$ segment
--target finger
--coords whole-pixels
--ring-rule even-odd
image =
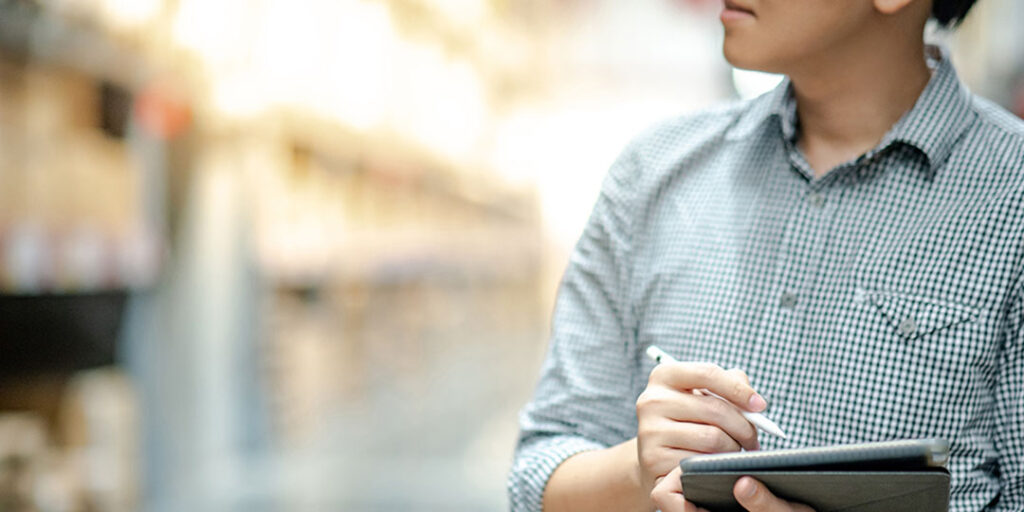
[[[749,385],[750,383],[749,377],[744,370],[737,368],[733,368],[725,371],[726,373],[736,377]]]
[[[674,422],[673,429],[666,433],[662,443],[665,447],[705,454],[733,452],[740,451],[741,445],[718,426],[699,423],[685,422]]]
[[[750,477],[742,477],[736,483],[733,490],[734,496],[741,506],[750,512],[813,512],[811,508],[804,505],[790,503],[775,496],[761,483]]]
[[[646,474],[656,479],[662,478],[673,470],[678,468],[681,460],[687,459],[695,455],[703,454],[705,452],[697,452],[689,450],[679,449],[663,446],[656,441],[648,446],[640,447],[639,458]]]
[[[734,405],[712,396],[703,396],[689,395],[676,398],[674,406],[665,408],[665,416],[673,420],[681,422],[695,422],[718,427],[743,448],[751,451],[759,449],[757,430],[740,412]]]
[[[718,427],[724,431],[746,450],[759,450],[757,431],[735,406],[716,397],[695,395],[670,389],[663,386],[650,386],[637,399],[637,415],[639,422],[641,438],[645,438],[653,433],[657,434],[659,429],[666,430],[674,430],[674,425],[658,421],[659,418],[667,418],[676,422],[700,423]],[[682,448],[687,446],[672,445]]]
[[[662,512],[700,512],[704,510],[686,501],[683,496],[680,478],[681,470],[677,467],[665,477],[661,479],[652,491],[650,497],[655,506]]]
[[[718,395],[739,407],[749,411],[756,412],[764,410],[767,406],[767,402],[750,387],[749,383],[734,372],[730,373],[718,366],[710,363],[697,363],[681,362],[658,364],[651,373],[650,379],[651,383],[660,383],[681,391],[688,391],[696,389],[706,389]]]

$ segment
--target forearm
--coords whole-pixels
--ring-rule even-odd
[[[604,511],[622,512],[627,511],[653,511],[654,507],[649,496],[650,491],[641,484],[636,442],[635,438],[607,449],[581,452],[569,458],[556,468],[545,488],[543,496],[543,512],[556,512],[586,510],[595,512]]]

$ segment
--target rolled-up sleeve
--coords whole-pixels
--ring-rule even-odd
[[[635,219],[639,212],[635,203],[635,189],[640,167],[633,151],[627,150],[614,164],[604,181],[599,198],[586,227],[572,254],[558,294],[548,352],[534,396],[520,414],[520,436],[508,482],[511,509],[515,511],[540,511],[545,486],[557,466],[576,453],[608,447],[633,437],[636,431],[635,400],[631,392],[636,355],[634,317],[629,296]]]

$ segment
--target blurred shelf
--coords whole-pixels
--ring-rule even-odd
[[[121,290],[138,289],[153,285],[156,280],[161,258],[160,247],[155,239],[142,237],[114,240],[92,230],[70,230],[64,233],[48,232],[28,226],[9,226],[7,230],[0,230],[0,293],[29,296],[95,294]]]
[[[284,110],[271,112],[263,123],[272,125],[278,139],[291,140],[296,147],[322,160],[326,167],[337,169],[357,169],[361,172],[390,174],[403,180],[412,180],[428,194],[442,197],[487,211],[495,216],[521,220],[532,220],[523,216],[523,212],[535,212],[534,206],[528,203],[535,200],[531,188],[516,188],[504,182],[495,174],[471,168],[471,164],[450,162],[438,157],[427,149],[402,139],[398,135],[383,133],[357,133],[331,121],[306,114]]]
[[[530,229],[451,231],[438,229],[352,230],[339,235],[339,247],[318,263],[303,259],[291,259],[285,254],[275,255],[264,252],[262,267],[276,287],[303,289],[317,288],[332,283],[358,283],[370,286],[386,286],[411,282],[470,283],[474,284],[528,282],[538,278],[542,248],[539,233]]]
[[[53,13],[35,0],[0,0],[0,48],[17,57],[59,65],[126,84],[137,84],[142,79],[140,75],[150,69],[139,55],[97,28],[77,20],[71,20]]]
[[[23,295],[0,294],[0,379],[45,374],[66,373],[113,364],[115,359],[116,343],[128,292],[113,290],[104,292],[87,293]]]

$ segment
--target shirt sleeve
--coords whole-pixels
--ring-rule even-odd
[[[608,447],[634,437],[636,429],[635,398],[631,393],[636,353],[633,314],[629,299],[635,212],[634,191],[639,164],[628,149],[614,164],[604,181],[600,195],[586,227],[572,254],[558,293],[548,351],[533,399],[520,413],[520,436],[508,482],[510,504],[513,511],[540,511],[545,486],[557,466],[576,453]]]
[[[999,374],[996,391],[996,444],[999,455],[999,471],[1001,482],[1001,494],[994,511],[1024,511],[1024,279],[1017,288],[1016,300],[1009,313],[1009,330],[1001,358]]]

